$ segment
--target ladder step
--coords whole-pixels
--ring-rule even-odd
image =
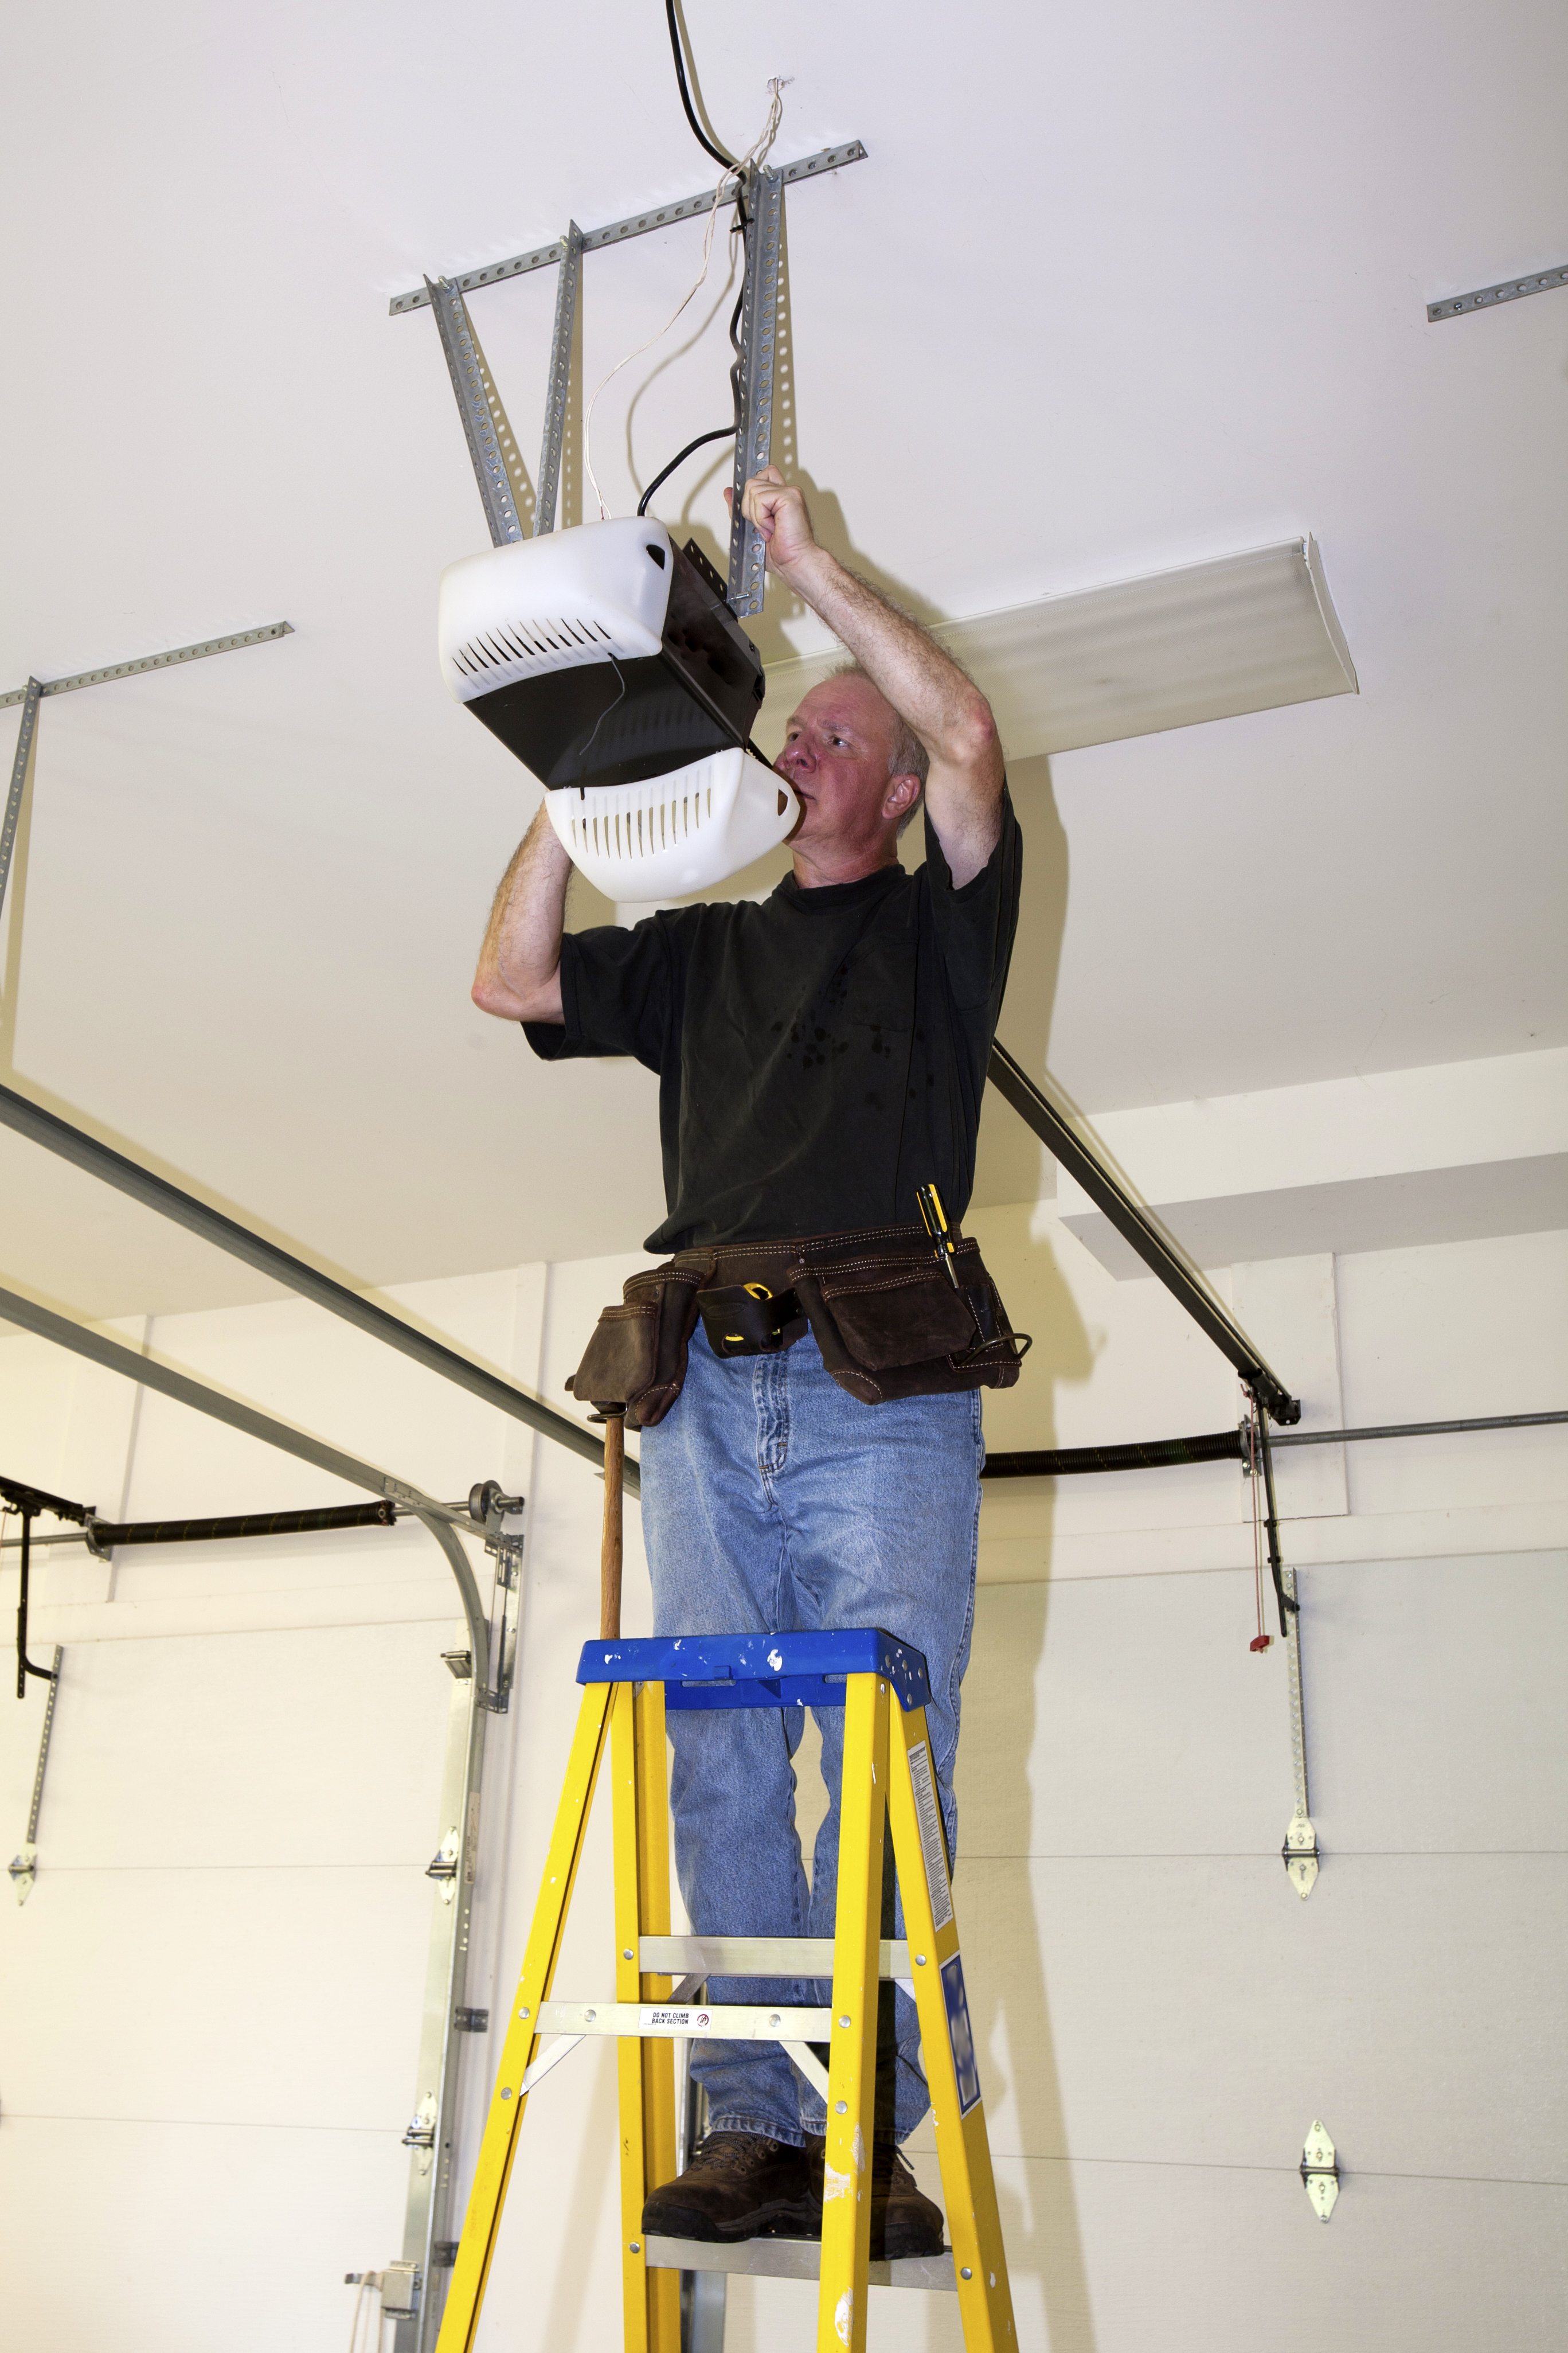
[[[764,2237],[728,2244],[651,2236],[647,2241],[647,2263],[650,2268],[810,2280],[819,2277],[820,2244],[818,2241]],[[940,2254],[869,2263],[868,2284],[917,2290],[957,2292],[951,2249],[944,2249]]]
[[[834,1967],[834,1939],[773,1936],[644,1936],[639,1940],[639,1968],[645,1971],[676,1976],[704,1975],[804,1977],[831,1979]],[[882,1978],[908,1982],[912,1975],[907,1941],[882,1939],[879,1949],[879,1974]]]
[[[830,2040],[832,2013],[829,2007],[807,2008],[682,2003],[647,2004],[552,2000],[539,2005],[538,2033],[622,2037],[664,2036],[740,2041],[786,2040],[802,2042],[826,2042]]]

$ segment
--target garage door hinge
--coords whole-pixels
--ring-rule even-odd
[[[1318,1876],[1320,1858],[1313,1822],[1309,1815],[1297,1811],[1289,1824],[1281,1853],[1289,1877],[1303,1900],[1310,1894]]]
[[[1315,2121],[1305,2141],[1300,2170],[1310,2200],[1320,2220],[1327,2223],[1340,2192],[1340,2175],[1334,2145],[1321,2122]]]

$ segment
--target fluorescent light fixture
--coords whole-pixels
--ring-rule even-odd
[[[1317,546],[1310,536],[1219,559],[939,626],[933,634],[970,671],[991,701],[1010,758],[1059,752],[1358,691],[1354,668],[1330,596]],[[845,658],[837,650],[769,666],[767,700],[758,734],[775,750],[787,717],[804,693]]]

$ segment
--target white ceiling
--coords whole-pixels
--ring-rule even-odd
[[[731,145],[753,136],[770,73],[792,75],[780,159],[858,135],[870,159],[788,198],[794,402],[785,447],[839,547],[930,617],[952,619],[1314,533],[1362,692],[1020,765],[1016,780],[1028,860],[1025,924],[1002,1034],[1090,1112],[1527,1050],[1568,1039],[1562,953],[1568,292],[1430,327],[1425,302],[1568,256],[1568,16],[1547,0],[1493,7],[1162,5],[743,9],[689,0],[709,110]],[[11,305],[0,686],[287,617],[286,641],[47,703],[0,1052],[10,1082],[365,1282],[632,1245],[660,1214],[652,1079],[625,1064],[548,1071],[466,996],[487,897],[534,798],[519,767],[444,695],[433,650],[437,573],[487,535],[430,317],[387,318],[391,293],[710,184],[676,100],[658,0],[563,11],[398,5],[229,8],[153,3],[25,11],[9,26],[1,219]],[[97,1314],[255,1294],[255,1283],[4,1137],[5,1273]],[[595,459],[618,511],[682,440],[727,414],[718,284],[667,344],[624,373],[601,404]],[[695,267],[691,224],[585,261],[588,381],[658,325]],[[554,282],[549,270],[475,294],[471,311],[533,471]],[[685,512],[667,492],[664,517],[719,533],[722,454]],[[763,640],[774,658],[820,639],[774,602]],[[982,1189],[1005,1198],[1012,1160],[993,1120]]]

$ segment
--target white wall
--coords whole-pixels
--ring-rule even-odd
[[[1302,1905],[1278,1859],[1292,1797],[1282,1652],[1249,1653],[1255,1626],[1250,1522],[1235,1465],[992,1487],[985,1502],[974,1658],[966,1687],[958,1886],[1023,2345],[1057,2353],[1253,2353],[1253,2348],[1545,2348],[1561,2327],[1561,1711],[1568,1472],[1560,1432],[1534,1431],[1298,1453],[1286,1539],[1303,1592],[1309,1741],[1323,1873]],[[383,2263],[399,2245],[441,1756],[456,1609],[445,1565],[419,1528],[125,1554],[112,1577],[65,1547],[40,1557],[34,1647],[68,1645],[33,1897],[23,1910],[1,1896],[0,2198],[14,2339],[46,2353],[342,2346],[352,2300],[341,2274]],[[306,1308],[282,1304],[159,1320],[159,1352],[447,1496],[490,1474],[530,1494],[525,1609],[515,1705],[491,1726],[469,2002],[499,2010],[510,1995],[575,1709],[575,1653],[595,1622],[600,1485],[587,1467]],[[1322,1425],[1527,1409],[1563,1404],[1567,1237],[1554,1234],[1230,1270],[1221,1281]],[[973,1220],[1036,1353],[1017,1390],[986,1400],[994,1449],[1220,1429],[1237,1409],[1230,1375],[1154,1283],[1116,1282],[1043,1204]],[[135,1418],[114,1378],[15,1337],[0,1344],[2,1459],[15,1474],[138,1516],[342,1500],[332,1482],[149,1395]],[[524,2129],[480,2343],[596,2353],[619,2340],[610,2054],[584,2047],[538,2094]],[[600,1261],[416,1287],[406,1306],[556,1400],[595,1313],[635,1261]],[[730,2346],[761,2351],[810,2341],[810,2292],[762,2282],[731,2286]],[[601,1834],[582,1875],[561,1990],[608,1986],[608,1873]],[[0,1700],[0,1830],[20,1843],[41,1703]],[[947,2299],[874,2298],[872,2344],[956,2345]],[[1319,2115],[1339,2143],[1345,2189],[1326,2229],[1311,2216],[1294,2166]],[[470,2163],[489,2044],[468,2050],[464,2161]],[[628,1521],[627,1630],[647,1625],[635,1509]]]

